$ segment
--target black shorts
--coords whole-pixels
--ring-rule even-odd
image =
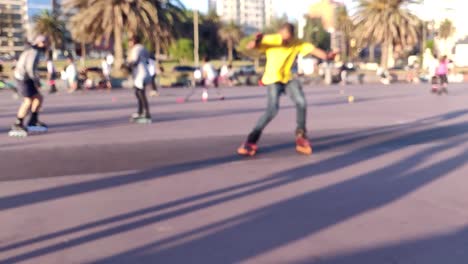
[[[24,97],[33,97],[39,94],[39,92],[33,80],[29,79],[25,79],[27,80],[17,80],[17,87],[20,94]]]

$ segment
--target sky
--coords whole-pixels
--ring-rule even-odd
[[[273,0],[275,9],[279,16],[285,13],[292,19],[295,19],[303,15],[307,11],[309,6],[319,0]],[[181,0],[188,9],[196,8],[202,11],[207,11],[208,0]],[[342,0],[339,2],[343,2],[349,6],[353,0]],[[279,9],[282,12],[278,12]]]

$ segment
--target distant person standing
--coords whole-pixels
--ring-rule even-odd
[[[438,68],[437,66],[436,73],[437,77],[439,81],[440,86],[438,92],[439,96],[443,93],[448,94],[448,80],[449,66],[449,62],[447,58],[447,56],[444,56],[440,58]]]
[[[204,63],[202,67],[202,74],[204,82],[204,88],[205,86],[203,93],[202,98],[203,102],[208,100],[208,89],[211,88],[216,88],[219,100],[224,100],[224,98],[218,85],[218,74],[216,70],[212,64],[211,63],[209,58],[205,56],[204,61]]]
[[[107,57],[106,59],[101,60],[101,64],[103,80],[105,82],[105,86],[108,91],[110,91],[112,88],[111,77],[111,73],[112,65],[108,63]]]
[[[219,78],[218,83],[225,84],[229,86],[231,86],[233,85],[234,75],[232,64],[228,64],[230,65],[223,65],[220,71],[220,75]]]
[[[73,58],[71,55],[67,57],[67,65],[65,69],[65,74],[68,87],[68,93],[72,93],[78,90],[78,71]]]
[[[149,94],[151,97],[158,96],[159,96],[158,89],[156,84],[157,66],[156,60],[152,58],[149,58],[148,61],[148,70],[151,80],[151,90]]]
[[[106,59],[107,64],[112,68],[113,65],[115,60],[113,55],[114,54],[111,53],[107,54],[105,59]]]
[[[40,79],[37,70],[40,58],[46,51],[48,47],[48,40],[45,36],[39,35],[35,39],[31,46],[25,49],[21,54],[15,67],[14,76],[17,82],[17,86],[21,94],[24,98],[23,102],[18,111],[16,120],[9,133],[10,136],[27,136],[29,131],[39,131],[43,132],[47,131],[47,125],[39,121],[39,113],[44,100],[39,90],[41,86]],[[24,119],[30,112],[30,117],[27,128],[23,124]]]
[[[56,69],[54,64],[53,61],[52,51],[49,51],[47,57],[47,65],[46,63],[47,69],[47,77],[49,88],[50,86],[49,94],[53,94],[57,92],[56,83]]]
[[[131,72],[134,89],[138,104],[138,109],[137,113],[133,114],[130,119],[131,123],[132,122],[143,124],[147,124],[152,122],[149,108],[149,104],[147,98],[145,88],[151,86],[151,79],[150,75],[148,71],[148,63],[149,53],[140,42],[140,38],[138,36],[134,36],[130,38],[129,43],[130,50],[127,59],[126,66]]]
[[[431,92],[435,94],[438,93],[439,89],[439,80],[437,74],[437,69],[439,65],[439,60],[434,56],[430,57],[426,57],[426,63],[428,74],[429,79],[430,77],[432,87],[431,88]]]

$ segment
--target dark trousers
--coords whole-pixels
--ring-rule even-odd
[[[150,117],[149,105],[146,94],[145,89],[140,89],[135,87],[135,94],[137,99],[138,105],[138,114],[140,114],[142,116]]]

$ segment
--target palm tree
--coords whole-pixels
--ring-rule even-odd
[[[449,19],[445,19],[440,25],[438,32],[438,35],[440,38],[445,40],[451,37],[455,32],[455,28],[452,23]]]
[[[387,69],[390,50],[394,44],[405,46],[414,45],[418,40],[420,25],[420,20],[407,9],[405,5],[418,2],[413,0],[359,0],[356,14],[354,18],[357,26],[359,40],[362,42],[381,44],[383,50],[382,54],[381,67]]]
[[[222,26],[219,30],[218,34],[221,40],[227,44],[228,54],[228,60],[230,64],[233,60],[233,55],[234,47],[240,40],[242,36],[242,32],[239,26],[232,22]]]
[[[338,8],[337,13],[336,23],[337,25],[337,31],[342,33],[343,35],[345,46],[343,51],[342,49],[342,56],[343,58],[348,55],[349,51],[349,47],[348,47],[352,37],[355,30],[355,27],[354,23],[348,13],[347,7],[343,6]]]
[[[89,43],[94,41],[96,43],[109,42],[112,38],[114,43],[115,65],[118,69],[123,64],[123,43],[124,35],[140,35],[147,40],[158,50],[161,45],[169,42],[174,34],[172,30],[179,18],[183,10],[183,6],[179,0],[66,0],[64,4],[68,13],[73,14],[71,18],[71,24],[73,36],[81,42]]]
[[[155,29],[156,31],[153,36],[154,40],[150,41],[154,46],[157,57],[161,49],[161,48],[167,51],[169,48],[171,43],[175,38],[180,37],[181,28],[184,24],[187,19],[185,7],[180,0],[150,0],[153,4],[157,12],[157,24]]]
[[[53,49],[61,48],[64,38],[66,29],[65,28],[65,23],[61,20],[57,16],[52,14],[49,10],[43,10],[40,14],[36,15],[33,19],[35,24],[34,27],[35,32],[46,36],[50,39],[51,43]]]

